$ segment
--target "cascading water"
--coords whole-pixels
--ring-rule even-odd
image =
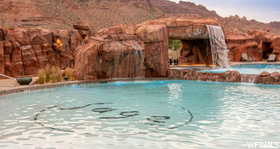
[[[228,50],[227,45],[225,41],[225,37],[222,29],[220,26],[208,25],[207,24],[208,34],[209,32],[209,37],[211,48],[212,57],[213,61],[213,64],[217,65],[219,67],[223,67],[225,68],[229,66],[228,54]]]

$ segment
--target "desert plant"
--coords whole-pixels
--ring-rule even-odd
[[[55,66],[52,66],[48,65],[44,68],[39,70],[38,74],[38,78],[37,83],[41,84],[48,83],[52,83],[59,82],[63,80],[62,73],[59,67]]]
[[[169,40],[169,49],[176,51],[181,49],[182,47],[182,42],[179,40]]]
[[[63,73],[63,76],[65,80],[73,81],[76,80],[75,74],[75,70],[71,68],[66,68]]]

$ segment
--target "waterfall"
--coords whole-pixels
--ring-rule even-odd
[[[209,36],[210,43],[212,56],[213,64],[217,65],[219,67],[228,67],[229,65],[228,54],[228,50],[227,45],[225,41],[225,37],[222,29],[220,26],[208,25],[207,24],[207,28]]]

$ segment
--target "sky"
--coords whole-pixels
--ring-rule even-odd
[[[215,10],[219,15],[223,16],[223,17],[237,14],[237,15],[241,16],[245,16],[249,19],[253,19],[264,22],[276,21],[280,21],[280,0],[183,0],[185,1],[189,1],[193,2],[197,4],[201,4],[205,6],[209,9],[211,10]],[[170,0],[173,1],[177,2],[180,0]]]

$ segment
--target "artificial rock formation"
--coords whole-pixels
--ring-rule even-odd
[[[168,34],[166,26],[162,25],[143,25],[136,30],[136,33],[140,39],[144,42],[145,56],[145,70],[146,68],[145,75],[147,77],[165,77],[167,76],[168,64],[168,48],[167,50],[168,44]]]
[[[210,81],[221,82],[245,82],[263,84],[280,84],[280,73],[276,72],[272,73],[264,72],[258,75],[252,74],[240,74],[239,72],[235,71],[230,71],[223,73],[213,73],[201,72],[194,70],[190,70],[192,69],[186,70],[170,69],[169,72],[169,78],[177,79],[192,80]]]
[[[255,78],[255,83],[268,84],[280,84],[280,73],[276,72],[273,73],[263,72]]]
[[[277,56],[277,61],[280,61],[280,37],[275,37],[277,38],[273,39],[272,44],[273,45],[271,45],[274,51],[274,52]]]
[[[246,62],[254,61],[279,61],[280,59],[280,48],[279,42],[280,44],[280,38],[277,36],[268,32],[256,31],[251,31],[253,32],[243,33],[227,33],[227,43],[230,51],[229,53],[229,57],[231,61],[239,62],[242,61],[248,61]],[[276,57],[271,60],[270,59],[271,55],[275,55],[273,56]]]
[[[83,80],[107,79],[110,78],[144,78],[145,74],[144,63],[144,50],[143,42],[134,40],[136,38],[132,36],[118,35],[119,36],[114,38],[120,38],[123,40],[115,40],[109,37],[101,39],[89,39],[88,44],[79,47],[79,51],[76,56],[76,61],[75,68],[77,71],[77,75],[78,79]]]
[[[81,44],[82,40],[81,36],[77,31],[55,30],[51,31],[46,29],[29,29],[17,28],[15,29],[0,29],[0,73],[16,77],[16,76],[33,75],[37,73],[39,69],[44,67],[48,64],[58,66],[63,69],[67,67],[73,67],[74,63],[75,50],[77,46]]]
[[[39,69],[44,67],[48,64],[58,66],[62,69],[75,66],[77,70],[79,78],[84,79],[113,78],[120,77],[168,77],[168,39],[189,40],[204,39],[208,37],[205,25],[209,25],[217,24],[215,20],[199,19],[195,20],[191,19],[172,17],[174,18],[168,18],[148,21],[137,25],[119,25],[103,29],[94,34],[91,32],[89,27],[81,25],[74,25],[75,30],[52,30],[36,28],[32,29],[22,28],[0,29],[0,73],[13,76],[35,75]]]
[[[76,31],[37,29],[26,29],[22,28],[10,29],[0,29],[0,73],[13,76],[31,75],[36,74],[38,70],[48,64],[58,66],[62,69],[69,67],[73,67],[77,70],[79,79],[119,78],[152,77],[168,77],[168,39],[181,40],[183,44],[183,48],[181,52],[180,63],[196,64],[200,63],[209,64],[213,63],[210,51],[209,42],[209,36],[206,25],[218,25],[215,20],[201,19],[192,19],[171,17],[162,19],[148,21],[141,24],[133,25],[119,25],[103,29],[94,34],[91,32],[89,27],[80,25],[74,25]],[[242,33],[226,33],[228,46],[230,50],[229,56],[232,61],[258,61],[267,60],[271,55],[275,55],[276,60],[280,61],[280,37],[267,32],[254,31],[246,34]],[[228,80],[234,80],[232,77]]]
[[[196,40],[183,40],[182,43],[183,46],[182,47],[180,56],[179,60],[179,64],[205,64],[209,65],[213,63],[212,60],[211,50],[209,40],[205,39],[198,39]]]
[[[183,41],[191,40],[208,39],[208,33],[205,25],[211,24],[212,25],[217,23],[212,20],[193,20],[181,18],[167,18],[165,19],[154,20],[135,25],[120,25],[100,30],[92,37],[88,40],[86,44],[78,48],[78,53],[75,60],[75,67],[79,79],[90,79],[121,78],[150,77],[167,77],[169,65],[168,62],[168,40],[170,39],[185,40]]]

